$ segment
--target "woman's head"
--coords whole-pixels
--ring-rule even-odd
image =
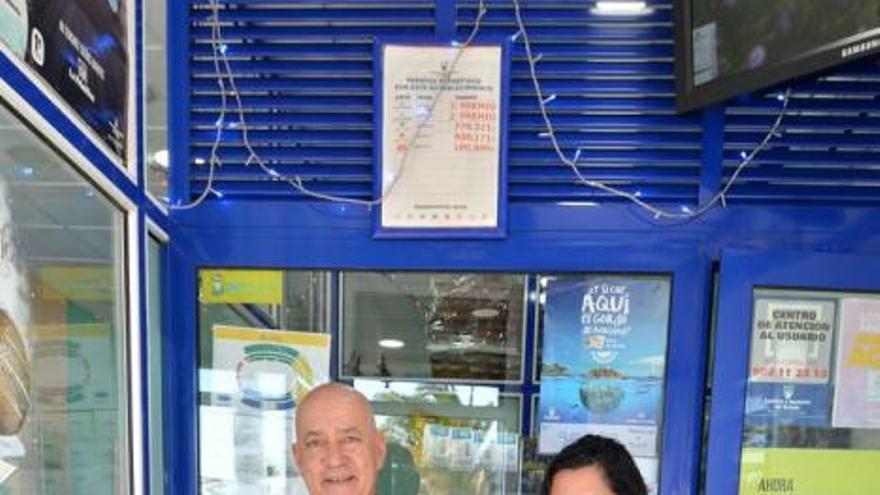
[[[647,495],[647,489],[643,479],[631,456],[621,444],[612,439],[595,435],[586,435],[563,449],[552,460],[546,473],[542,489],[541,495]]]

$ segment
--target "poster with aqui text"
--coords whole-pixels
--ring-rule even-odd
[[[649,493],[656,493],[659,440],[662,417],[671,285],[667,277],[565,275],[541,278],[540,283],[544,288],[543,346],[539,411],[539,451],[543,454],[553,454],[585,434],[596,434],[616,438],[630,451],[649,485]]]

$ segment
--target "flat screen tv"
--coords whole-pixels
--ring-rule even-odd
[[[677,107],[681,113],[723,101],[733,96],[771,87],[791,79],[820,71],[845,62],[877,55],[880,51],[880,0],[676,0],[676,39]]]

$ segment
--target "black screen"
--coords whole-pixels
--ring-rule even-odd
[[[685,111],[721,101],[733,95],[766,87],[849,60],[880,53],[880,0],[681,0],[678,5],[678,67],[679,109]]]

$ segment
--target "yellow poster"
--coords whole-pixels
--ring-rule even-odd
[[[864,495],[876,492],[880,484],[880,451],[858,450],[836,450],[790,449],[776,448],[778,449],[743,449],[740,473],[739,495],[782,495],[786,494],[807,495]]]
[[[113,268],[108,266],[72,266],[47,266],[39,269],[37,287],[42,298],[47,300],[100,301],[110,301],[114,300],[117,283]]]
[[[201,270],[200,275],[200,286],[199,295],[201,303],[241,303],[264,304],[281,304],[283,295],[283,272],[275,270]]]

